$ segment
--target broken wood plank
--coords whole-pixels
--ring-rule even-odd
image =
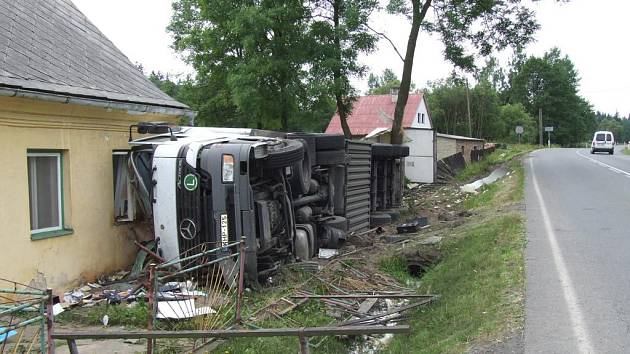
[[[359,314],[364,314],[368,313],[378,300],[378,298],[368,298],[360,304],[358,311]]]

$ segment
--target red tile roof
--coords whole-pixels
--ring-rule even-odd
[[[394,111],[396,102],[392,102],[391,95],[375,95],[359,97],[354,104],[352,113],[348,118],[348,122],[352,135],[359,136],[366,135],[377,128],[391,128],[393,120]],[[415,114],[423,98],[423,93],[409,94],[403,117],[403,128],[410,127],[413,122]],[[340,122],[339,116],[336,112],[326,129],[326,133],[343,133]]]

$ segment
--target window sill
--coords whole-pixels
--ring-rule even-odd
[[[73,234],[74,230],[72,229],[63,229],[59,230],[49,231],[35,233],[31,234],[31,240],[35,241],[36,240],[46,239],[49,238],[62,236],[69,235]]]

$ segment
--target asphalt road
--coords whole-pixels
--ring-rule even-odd
[[[533,152],[525,161],[526,175],[526,205],[528,242],[526,250],[526,288],[525,353],[630,353],[630,156],[622,155],[619,148],[615,155],[601,154],[591,155],[588,149],[546,149]]]

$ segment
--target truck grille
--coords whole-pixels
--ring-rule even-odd
[[[346,152],[348,156],[348,161],[346,171],[345,198],[345,215],[348,221],[348,232],[361,231],[369,229],[370,221],[371,154],[371,145],[367,143],[363,143],[352,141],[347,141],[346,146]]]
[[[180,252],[190,253],[189,250],[194,253],[200,252],[201,249],[197,250],[201,244],[208,242],[208,238],[207,232],[211,229],[207,223],[207,218],[204,212],[206,210],[205,205],[207,201],[206,195],[210,193],[205,190],[209,185],[204,177],[203,177],[191,166],[186,162],[185,158],[187,147],[183,147],[179,154],[176,171],[177,174],[176,179],[177,183],[176,188],[176,204],[178,235],[178,241],[180,248]],[[195,230],[194,237],[184,237],[180,229],[180,227],[184,221],[194,223]],[[196,176],[198,183],[197,188],[192,191],[185,188],[183,184],[185,177],[190,174]]]

